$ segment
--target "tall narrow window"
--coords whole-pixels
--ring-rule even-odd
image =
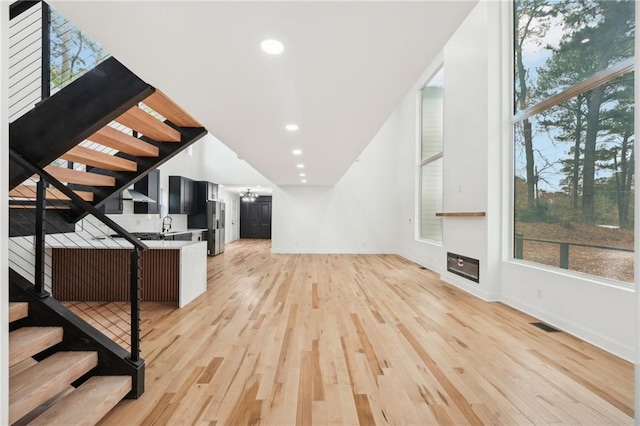
[[[421,160],[420,223],[420,238],[426,240],[437,242],[442,242],[442,219],[435,216],[436,212],[442,211],[443,187],[443,119],[444,70],[442,67],[421,91]]]
[[[514,4],[514,113],[513,120],[514,142],[514,258],[626,282],[634,280],[634,82],[635,1],[629,0],[613,1],[603,0],[516,0]]]

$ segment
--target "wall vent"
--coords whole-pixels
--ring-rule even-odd
[[[540,322],[534,322],[530,324],[546,332],[559,332],[561,331],[547,324]]]

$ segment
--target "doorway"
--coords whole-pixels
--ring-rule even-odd
[[[240,214],[240,238],[263,239],[271,239],[271,222],[272,200],[272,196],[261,196],[254,202],[242,202]]]

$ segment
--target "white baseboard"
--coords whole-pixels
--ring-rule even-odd
[[[635,352],[634,348],[626,345],[609,337],[596,332],[557,315],[549,312],[544,311],[521,301],[506,297],[502,297],[501,302],[515,309],[525,313],[568,333],[604,350],[630,362],[633,362]]]

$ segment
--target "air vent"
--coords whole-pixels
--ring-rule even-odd
[[[561,331],[547,324],[540,322],[534,322],[530,324],[546,332],[559,332]]]

